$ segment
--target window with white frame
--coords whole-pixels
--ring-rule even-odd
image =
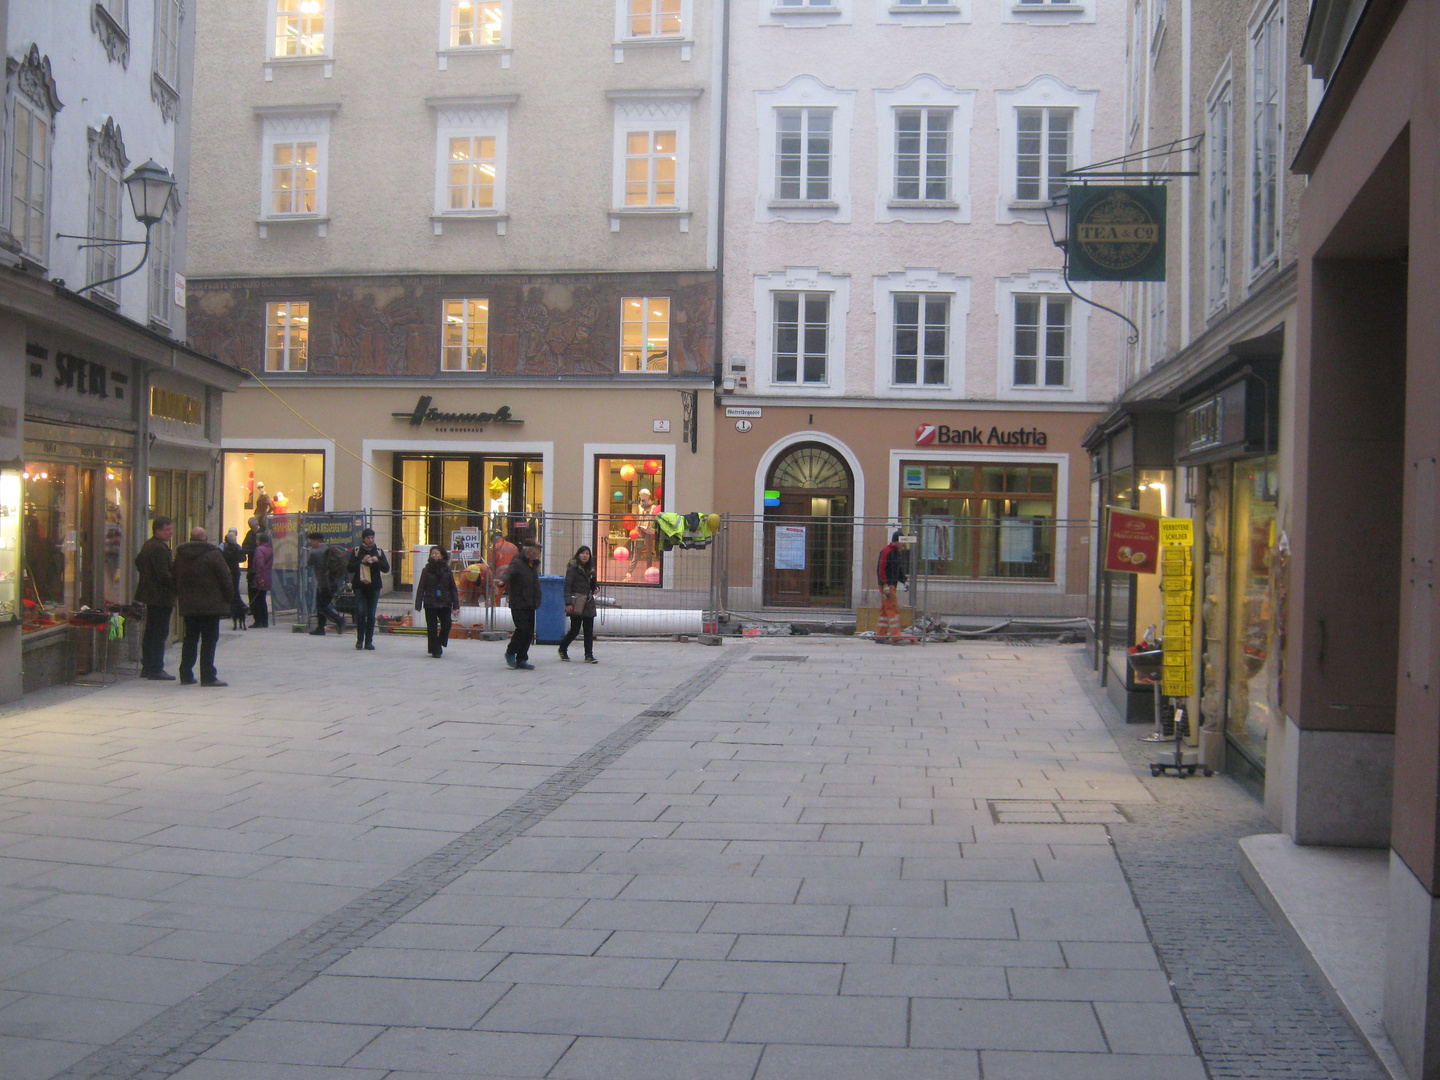
[[[628,207],[672,207],[676,204],[677,133],[673,130],[657,129],[627,130],[625,150],[625,182],[624,205]]]
[[[89,130],[90,175],[88,235],[100,241],[88,247],[88,281],[95,284],[117,276],[122,225],[121,215],[123,176],[127,161],[121,131],[111,118],[99,130]],[[112,281],[93,289],[95,294],[113,301],[118,298],[119,281]]]
[[[22,95],[16,95],[13,108],[12,131],[10,229],[21,250],[40,261],[45,261],[48,250],[49,189],[51,157],[51,117]]]
[[[1065,189],[1070,180],[1063,174],[1072,167],[1073,156],[1074,110],[1066,108],[1022,108],[1017,110],[1016,199],[1025,201],[1052,200]]]
[[[444,217],[492,218],[497,221],[496,230],[503,233],[505,209],[505,161],[507,146],[509,109],[516,98],[510,97],[451,99],[432,99],[428,103],[436,112],[436,184],[433,223],[436,234],[441,232]]]
[[[273,59],[329,56],[327,29],[327,6],[331,0],[270,0],[272,33],[270,55]]]
[[[1062,25],[1080,22],[1095,22],[1095,0],[1002,0],[1000,7],[1002,22],[1025,22],[1038,25]]]
[[[494,135],[450,135],[447,140],[446,212],[492,210],[495,204],[496,162],[496,140]]]
[[[670,297],[624,297],[622,301],[621,347],[620,368],[621,373],[664,373],[669,371],[670,315]]]
[[[1134,131],[1141,121],[1144,101],[1143,94],[1148,66],[1144,60],[1145,53],[1143,48],[1144,32],[1143,0],[1137,0],[1132,13],[1132,30],[1129,55],[1129,95],[1128,102],[1129,108],[1130,130]]]
[[[151,322],[167,327],[171,325],[174,287],[173,276],[174,212],[167,206],[166,212],[151,229],[150,260],[148,279],[148,311]]]
[[[304,301],[279,301],[266,304],[265,371],[270,372],[305,372],[308,365],[309,303]]]
[[[893,354],[892,381],[897,386],[941,386],[946,384],[949,353],[950,297],[946,294],[899,293],[893,295]]]
[[[1152,53],[1158,52],[1163,38],[1166,26],[1167,12],[1167,5],[1166,0],[1150,0],[1151,6],[1151,35],[1150,48]]]
[[[272,216],[304,214],[311,215],[317,213],[318,199],[318,143],[310,140],[275,141],[271,147],[270,176],[271,203],[269,209]]]
[[[628,215],[642,216],[654,214],[678,217],[681,232],[689,230],[688,181],[691,101],[700,91],[621,91],[606,92],[614,104],[614,163],[611,220],[612,231],[619,231],[621,220]]]
[[[1283,100],[1285,69],[1284,7],[1277,3],[1268,9],[1253,26],[1250,39],[1251,89],[1250,135],[1251,147],[1249,229],[1250,233],[1249,267],[1252,273],[1257,273],[1277,261],[1282,213],[1280,204],[1281,194],[1280,159],[1283,146]]]
[[[443,302],[442,371],[481,372],[486,371],[488,351],[488,299],[448,299]]]
[[[878,158],[877,171],[886,181],[876,186],[876,221],[942,221],[965,222],[970,221],[969,142],[976,92],[955,89],[924,73],[898,88],[875,90]]]
[[[898,397],[964,393],[965,322],[969,314],[970,280],[932,267],[911,267],[874,278],[875,348],[874,384],[876,392]]]
[[[896,108],[895,113],[895,162],[894,199],[901,200],[949,201],[952,197],[951,174],[954,109],[942,108]]]
[[[827,382],[829,365],[831,294],[824,292],[778,291],[773,294],[773,383],[794,385],[823,384]]]
[[[504,0],[447,0],[447,11],[449,19],[448,43],[450,48],[501,46],[504,9]]]
[[[1039,210],[1072,181],[1063,174],[1077,163],[1090,161],[1097,92],[1072,88],[1052,76],[1040,75],[1020,89],[996,92],[1000,126],[1000,198],[996,220],[1001,222],[1026,221],[1044,226]]]
[[[1164,359],[1168,344],[1168,328],[1167,313],[1168,291],[1166,282],[1146,282],[1146,288],[1148,303],[1148,328],[1147,341],[1148,363],[1152,368]]]
[[[1068,386],[1070,376],[1070,299],[1067,295],[1043,294],[1015,294],[1014,299],[1014,315],[1013,386],[1020,387],[1061,388]]]
[[[775,177],[774,198],[778,201],[832,201],[833,136],[834,110],[830,108],[781,108],[776,110]]]
[[[155,0],[155,34],[153,72],[173,91],[179,91],[179,56],[180,26],[183,13],[181,0]]]
[[[627,36],[636,38],[680,36],[684,30],[682,0],[623,0],[627,7]]]
[[[334,106],[295,111],[267,107],[259,109],[264,125],[262,141],[261,204],[260,217],[263,223],[279,223],[288,220],[319,220],[324,235],[328,162],[329,118]]]
[[[1230,141],[1231,135],[1232,87],[1228,79],[1213,96],[1207,109],[1206,142],[1206,179],[1207,209],[1206,232],[1207,270],[1207,311],[1213,313],[1226,307],[1228,303],[1230,260],[1231,189]]]

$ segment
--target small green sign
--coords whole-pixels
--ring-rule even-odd
[[[1076,185],[1069,188],[1068,240],[1069,278],[1074,281],[1165,281],[1166,188],[1160,185],[1113,186],[1109,185]]]

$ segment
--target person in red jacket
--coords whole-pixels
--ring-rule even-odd
[[[899,542],[901,532],[897,530],[891,535],[891,541],[881,550],[877,563],[877,577],[880,589],[880,606],[876,632],[876,642],[898,643],[901,639],[900,618],[896,596],[897,588],[907,582],[903,549]]]

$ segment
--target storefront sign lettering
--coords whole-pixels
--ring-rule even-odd
[[[1165,277],[1165,245],[1166,191],[1163,185],[1095,186],[1073,185],[1068,190],[1070,278],[1076,281],[1163,281]]]
[[[1003,431],[996,426],[992,426],[988,431],[978,426],[966,428],[952,428],[946,425],[922,424],[916,428],[916,445],[956,445],[1030,447],[1040,448],[1047,445],[1047,434],[1036,428]]]
[[[67,352],[57,351],[54,356],[52,385],[57,390],[68,390],[80,395],[98,398],[123,400],[129,381],[128,374],[110,370],[104,365]],[[29,367],[31,377],[44,378],[44,364],[31,360]],[[29,356],[43,356],[45,349],[27,348]]]
[[[420,426],[426,423],[451,424],[520,424],[524,422],[512,416],[508,405],[504,405],[493,412],[456,413],[442,411],[431,406],[432,397],[427,395],[419,398],[413,411],[407,412],[393,412],[392,417],[408,421],[410,426]]]

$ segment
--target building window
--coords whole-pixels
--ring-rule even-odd
[[[1279,204],[1280,190],[1279,160],[1283,144],[1283,85],[1285,68],[1283,7],[1276,5],[1267,12],[1251,34],[1251,146],[1250,269],[1256,273],[1277,260],[1278,255],[1280,220]]]
[[[449,47],[500,46],[503,16],[503,0],[449,0]]]
[[[673,130],[632,131],[625,134],[625,184],[624,205],[628,207],[674,207],[676,203],[677,152],[677,132]]]
[[[442,371],[486,371],[488,348],[488,299],[449,299],[444,301],[442,356]]]
[[[1140,122],[1143,110],[1145,77],[1148,67],[1143,58],[1144,22],[1143,0],[1137,0],[1132,13],[1132,34],[1129,53],[1129,94],[1128,101],[1130,116],[1130,130],[1133,132]]]
[[[148,308],[151,321],[167,327],[171,325],[174,284],[173,279],[173,258],[174,214],[168,207],[166,212],[152,228],[150,260],[148,279],[149,291]]]
[[[155,0],[155,29],[154,72],[173,90],[179,90],[179,60],[180,24],[182,15],[181,0]]]
[[[87,272],[90,283],[101,282],[118,275],[120,245],[114,242],[121,239],[122,174],[127,163],[123,142],[119,129],[112,120],[107,120],[102,130],[89,132],[90,150],[90,182],[88,235],[103,241],[88,247]],[[95,294],[113,301],[117,299],[119,282],[111,282],[94,289]]]
[[[1225,307],[1228,302],[1230,252],[1229,247],[1231,216],[1230,135],[1232,102],[1231,85],[1227,82],[1209,106],[1205,136],[1207,151],[1207,214],[1206,227],[1208,311],[1212,313]]]
[[[954,111],[946,108],[896,109],[895,199],[900,200],[949,200],[951,196],[951,144]]]
[[[775,199],[783,200],[827,201],[831,199],[831,185],[833,150],[833,108],[781,108],[776,110],[776,170]]]
[[[774,382],[785,384],[823,384],[827,381],[829,338],[830,293],[786,292],[773,293],[774,317]]]
[[[1017,111],[1016,198],[1020,200],[1051,200],[1064,191],[1070,181],[1063,174],[1071,168],[1073,136],[1074,110],[1062,108],[1022,108]]]
[[[449,150],[447,168],[447,209],[451,211],[488,210],[495,206],[496,162],[496,140],[493,136],[466,135],[448,137]]]
[[[669,371],[670,301],[669,297],[627,297],[622,299],[621,372],[640,373],[664,373]]]
[[[266,372],[302,372],[308,369],[309,302],[282,301],[267,303],[265,365]]]
[[[1148,360],[1152,367],[1164,359],[1166,353],[1168,328],[1167,313],[1168,290],[1167,282],[1145,282],[1145,288],[1148,295]]]
[[[893,383],[902,386],[926,385],[931,386],[944,385],[947,380],[947,370],[950,312],[950,297],[945,294],[902,294],[894,294],[894,326]]]
[[[1022,294],[1014,296],[1014,351],[1013,384],[1017,387],[1067,387],[1069,379],[1070,343],[1070,302],[1067,296]]]
[[[318,204],[318,143],[309,141],[277,142],[272,145],[270,180],[271,201],[270,212],[275,215],[300,214],[316,214]]]
[[[1057,485],[1056,464],[901,461],[901,515],[915,530],[919,541],[914,554],[928,575],[972,579],[1055,580],[1055,505]]]
[[[323,56],[328,55],[326,33],[326,0],[273,0],[274,29],[272,58]]]
[[[664,560],[655,518],[665,507],[665,460],[660,457],[597,456],[595,462],[594,505],[596,509],[596,542],[593,549],[599,581],[654,586],[663,586]]]
[[[629,0],[629,36],[636,37],[676,36],[682,34],[682,0]]]
[[[50,159],[50,120],[29,102],[17,97],[14,104],[10,229],[23,252],[43,262],[47,253],[49,199],[48,194]]]

